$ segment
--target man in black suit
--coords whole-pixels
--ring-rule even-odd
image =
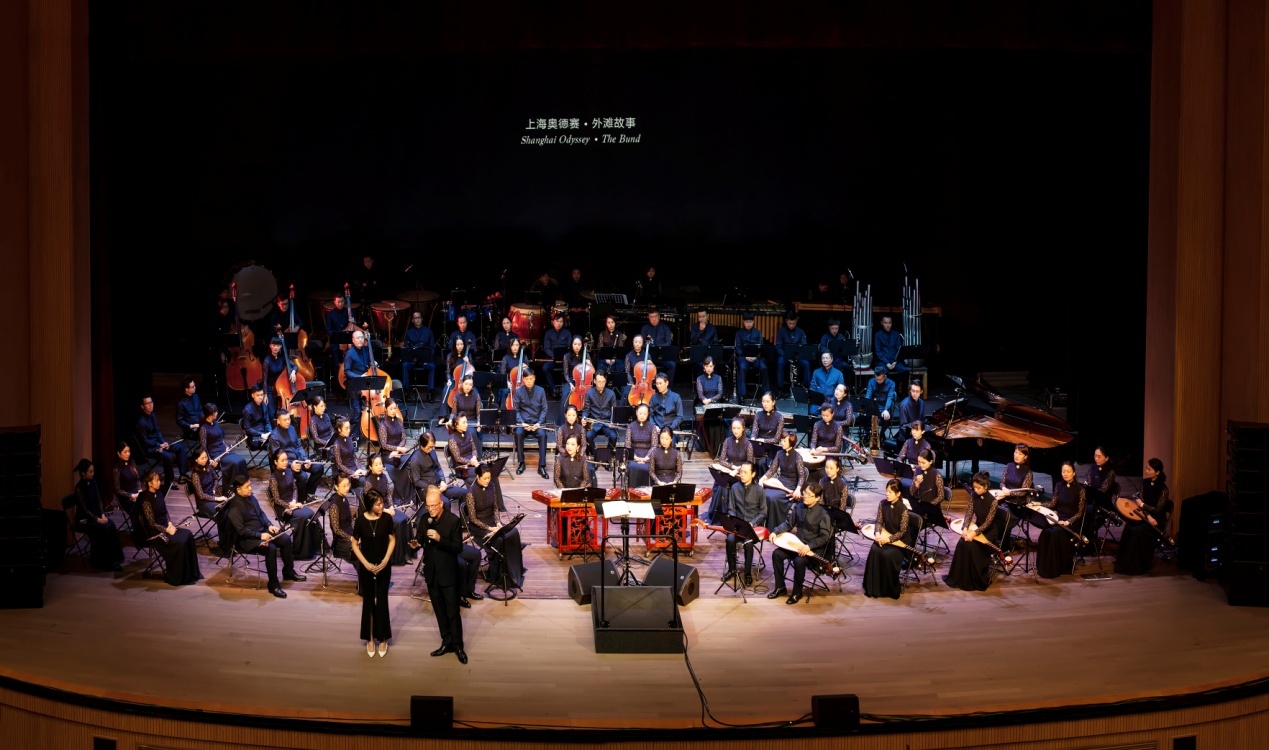
[[[424,522],[419,524],[414,546],[422,545],[424,552],[424,574],[442,640],[441,646],[430,654],[435,657],[454,652],[461,664],[467,664],[467,658],[464,648],[460,612],[460,586],[465,583],[459,557],[464,550],[460,518],[449,511],[438,486],[429,486],[426,491],[426,516]]]
[[[288,596],[279,583],[277,573],[277,559],[280,551],[283,562],[283,578],[288,581],[304,581],[307,577],[295,571],[292,542],[290,534],[279,534],[280,527],[270,524],[259,503],[252,493],[249,478],[240,474],[232,481],[234,492],[228,510],[228,522],[236,538],[236,546],[244,552],[259,552],[265,556],[268,579],[268,591],[276,597],[284,599]]]

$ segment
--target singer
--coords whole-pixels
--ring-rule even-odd
[[[463,552],[462,531],[459,518],[448,510],[439,488],[431,485],[426,490],[427,518],[418,527],[418,533],[412,546],[422,546],[424,551],[424,575],[442,640],[441,646],[430,655],[437,658],[447,653],[455,653],[460,663],[467,664],[467,656],[464,649],[462,627],[459,609],[460,564],[459,555]]]

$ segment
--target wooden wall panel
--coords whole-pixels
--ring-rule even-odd
[[[26,359],[30,345],[30,301],[28,253],[28,121],[27,10],[25,1],[0,3],[0,255],[3,265],[0,274],[0,298],[4,304],[6,337],[5,348],[12,362]],[[0,398],[0,426],[29,425],[31,417],[27,395],[30,380],[28,367],[5,366],[0,382],[3,386],[3,394]]]

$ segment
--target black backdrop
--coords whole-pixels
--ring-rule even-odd
[[[543,43],[529,33],[510,44],[471,17],[452,20],[460,42],[431,29],[431,43],[401,44],[399,20],[381,9],[374,19],[312,11],[325,3],[264,16],[249,5],[161,7],[150,3],[95,3],[91,20],[92,199],[98,299],[113,325],[114,373],[120,414],[129,414],[151,371],[197,371],[202,322],[233,264],[253,258],[305,292],[342,285],[364,252],[372,252],[400,288],[499,290],[507,268],[512,299],[544,267],[561,276],[578,263],[597,289],[626,290],[647,263],[655,264],[668,289],[700,288],[699,298],[716,300],[740,286],[760,298],[789,302],[848,268],[872,288],[876,305],[897,304],[904,265],[921,281],[924,302],[944,308],[939,330],[942,365],[954,371],[1029,370],[1034,384],[1068,390],[1085,449],[1104,440],[1126,455],[1140,448],[1148,120],[1149,5],[1128,3],[1107,35],[1089,40],[1091,20],[1077,17],[1055,33],[1050,23],[1040,43],[1016,43],[1027,18],[968,15],[940,42],[920,20],[880,6],[850,29],[875,43],[825,42],[804,18],[781,16],[760,45],[751,38],[688,43],[640,26],[637,45],[587,37],[588,44]],[[624,134],[640,135],[638,144],[521,145],[522,136]],[[577,130],[525,131],[529,118],[579,118]],[[633,130],[589,127],[595,117],[634,118]],[[119,333],[123,322],[139,326],[149,347]]]

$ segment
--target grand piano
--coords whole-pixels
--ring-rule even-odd
[[[1034,474],[1050,474],[1049,482],[1041,481],[1038,475],[1036,482],[1051,490],[1060,472],[1061,461],[1075,458],[1075,431],[1064,421],[1040,409],[1009,400],[980,378],[968,386],[959,377],[948,375],[958,386],[955,398],[948,401],[926,420],[926,437],[944,464],[945,473],[950,477],[954,475],[956,462],[969,460],[976,472],[980,461],[1011,462],[1014,445],[1025,442],[1031,449],[1030,462]]]

